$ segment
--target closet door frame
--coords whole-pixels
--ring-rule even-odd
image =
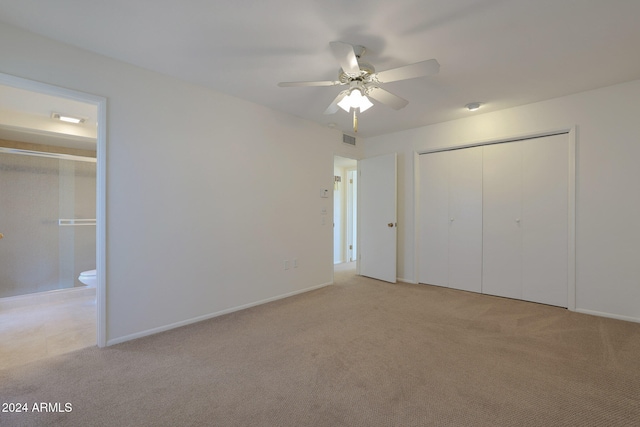
[[[567,185],[568,193],[567,208],[567,222],[568,226],[567,241],[568,254],[567,259],[567,270],[568,274],[567,281],[567,308],[571,311],[576,311],[576,233],[576,214],[575,210],[576,202],[576,126],[562,128],[538,132],[515,135],[509,137],[483,140],[462,144],[423,150],[414,151],[413,161],[414,171],[413,177],[414,189],[414,228],[416,232],[414,236],[414,276],[417,284],[420,276],[419,272],[420,244],[418,236],[420,231],[420,155],[438,152],[495,144],[506,143],[538,138],[566,133],[568,139],[567,143],[568,155],[568,180]]]

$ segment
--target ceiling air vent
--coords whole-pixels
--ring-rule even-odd
[[[355,137],[344,134],[343,135],[343,142],[350,145],[355,146],[356,144],[356,139]]]

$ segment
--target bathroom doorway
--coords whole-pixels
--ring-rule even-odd
[[[10,366],[92,345],[104,345],[104,204],[105,100],[99,97],[6,75],[0,74],[0,212],[0,264],[0,286],[0,368]],[[80,279],[80,273],[97,269],[94,280]],[[65,117],[78,123],[64,122]]]

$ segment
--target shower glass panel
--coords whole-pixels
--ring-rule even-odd
[[[32,155],[0,153],[0,231],[4,236],[0,241],[0,298],[74,287],[85,286],[76,279],[82,271],[95,269],[96,255],[95,205],[96,195],[96,162],[91,162],[51,158]]]

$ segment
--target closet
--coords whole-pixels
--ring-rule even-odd
[[[419,209],[419,282],[423,283],[566,307],[568,298],[568,218],[569,154],[567,133],[532,139],[424,154],[420,156]]]

